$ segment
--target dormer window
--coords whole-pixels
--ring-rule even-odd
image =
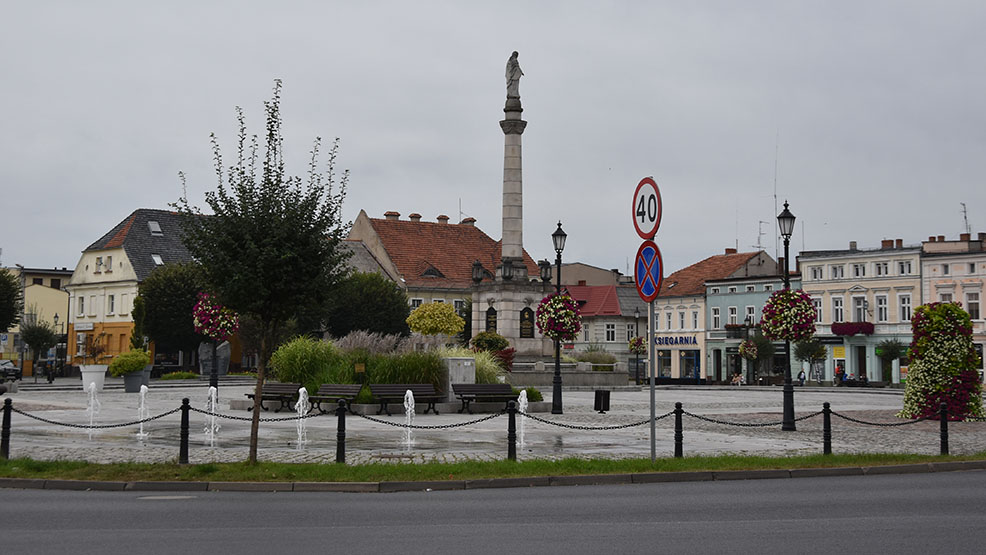
[[[160,266],[164,264],[162,257],[158,254],[151,254],[151,257],[155,265]]]
[[[158,221],[148,221],[148,226],[151,236],[163,236],[163,232],[160,226]]]

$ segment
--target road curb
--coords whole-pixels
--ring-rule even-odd
[[[719,481],[848,476],[891,475],[986,470],[986,460],[973,460],[862,467],[847,467],[718,471],[651,472],[644,473],[504,478],[464,480],[358,482],[222,482],[170,481],[164,482],[142,481],[137,482],[11,478],[0,478],[0,489],[33,489],[87,491],[127,491],[140,492],[157,491],[180,492],[232,491],[241,492],[324,492],[347,493],[381,493],[502,488],[670,483],[708,481]]]

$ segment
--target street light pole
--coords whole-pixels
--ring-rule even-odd
[[[555,353],[555,367],[553,379],[552,400],[552,414],[563,414],[562,405],[562,381],[560,367],[560,340],[556,338],[554,341]],[[556,295],[560,295],[561,288],[562,254],[566,241],[567,235],[562,229],[560,220],[558,226],[552,236],[553,245],[556,252]]]
[[[785,368],[783,392],[783,410],[782,431],[796,431],[794,411],[794,392],[791,373],[790,340],[785,338]],[[784,254],[783,281],[785,290],[790,289],[789,266],[789,249],[790,239],[794,229],[795,217],[788,209],[788,202],[785,200],[783,212],[777,217],[781,234],[784,242]]]

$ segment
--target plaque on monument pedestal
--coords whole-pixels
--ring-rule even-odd
[[[520,311],[520,338],[534,338],[535,322],[535,315],[533,309],[526,307]]]

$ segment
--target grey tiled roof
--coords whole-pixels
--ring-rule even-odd
[[[158,254],[164,263],[188,262],[192,260],[192,256],[182,243],[182,233],[179,214],[173,211],[152,209],[138,209],[84,250],[89,251],[123,247],[137,276],[138,281],[142,282],[156,266],[151,254]],[[152,235],[148,225],[148,221],[156,221],[162,232],[160,236]]]

